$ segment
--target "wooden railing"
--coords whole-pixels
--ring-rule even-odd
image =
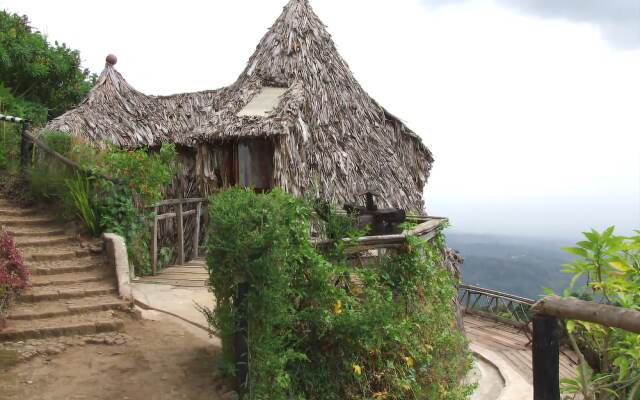
[[[532,353],[533,371],[534,400],[560,400],[559,363],[560,336],[558,319],[578,320],[595,323],[603,326],[622,329],[634,333],[640,334],[640,311],[571,298],[563,298],[556,296],[549,296],[532,305],[533,319],[533,349]]]
[[[29,163],[29,157],[31,153],[31,146],[34,145],[41,151],[66,166],[86,176],[94,176],[109,180],[115,183],[119,183],[117,180],[107,176],[99,174],[89,169],[85,168],[61,154],[52,149],[44,142],[30,132],[31,125],[29,120],[11,116],[0,114],[0,121],[15,123],[22,126],[20,150],[20,167],[24,177]]]
[[[202,205],[209,201],[205,198],[185,198],[183,199],[170,199],[159,202],[150,207],[154,209],[151,247],[152,269],[153,276],[157,274],[158,262],[158,223],[163,220],[175,218],[177,227],[176,230],[177,236],[178,264],[183,265],[185,261],[184,217],[195,215],[195,232],[193,238],[194,258],[199,257],[200,233],[200,224],[202,213]],[[176,210],[173,212],[159,214],[160,207],[164,206],[173,206]],[[196,208],[192,210],[184,211],[184,205],[196,203]]]

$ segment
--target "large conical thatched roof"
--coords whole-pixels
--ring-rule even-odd
[[[114,68],[108,65],[90,95],[80,106],[50,123],[47,128],[73,132],[97,141],[107,138],[122,146],[150,145],[167,140],[189,145],[198,142],[216,143],[222,140],[246,137],[273,137],[275,144],[275,183],[289,191],[298,194],[309,191],[338,203],[355,201],[360,193],[370,189],[379,192],[382,203],[416,211],[422,210],[422,194],[433,160],[431,154],[418,137],[399,120],[374,101],[361,87],[338,52],[326,28],[311,8],[308,0],[291,0],[275,23],[259,43],[245,70],[234,84],[221,90],[163,97],[146,96],[132,89]],[[245,107],[267,87],[285,88],[276,107],[265,116],[238,116]]]

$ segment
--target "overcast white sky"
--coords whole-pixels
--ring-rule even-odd
[[[456,229],[466,231],[565,237],[591,227],[600,229],[615,224],[623,233],[640,228],[640,0],[311,0],[312,5],[332,34],[338,48],[366,90],[393,113],[405,120],[423,139],[437,158],[426,191],[427,208],[430,214],[448,216]],[[29,16],[33,25],[53,39],[80,50],[85,66],[98,74],[103,68],[105,55],[112,52],[119,57],[117,68],[134,87],[151,95],[210,89],[228,85],[237,78],[261,37],[280,13],[287,0],[162,1],[0,0],[0,7]]]

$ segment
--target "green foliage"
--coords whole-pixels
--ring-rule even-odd
[[[65,180],[65,185],[72,200],[77,215],[84,223],[91,234],[96,235],[100,232],[99,227],[99,220],[97,212],[91,198],[91,183],[90,178],[76,171],[75,178]]]
[[[216,304],[215,312],[208,312],[211,325],[221,338],[227,367],[232,371],[234,322],[237,310],[234,304],[238,282],[248,282],[250,288],[247,300],[250,389],[248,399],[465,399],[470,389],[459,384],[470,364],[464,340],[455,327],[451,300],[455,294],[453,283],[442,263],[441,236],[432,244],[412,237],[404,253],[382,257],[378,262],[356,268],[347,265],[340,242],[326,254],[320,254],[309,240],[309,223],[312,207],[277,189],[267,194],[256,194],[250,190],[235,188],[221,193],[211,199],[208,267]],[[345,228],[341,221],[328,230]]]
[[[7,150],[5,146],[1,144],[0,145],[0,170],[2,170],[6,169],[8,165],[8,161]]]
[[[95,81],[95,76],[90,76],[89,71],[80,67],[80,52],[69,48],[64,44],[50,44],[42,34],[31,27],[27,17],[0,11],[0,82],[10,93],[14,100],[7,102],[15,111],[15,115],[28,118],[37,123],[43,123],[46,119],[58,116],[81,101]],[[8,96],[0,91],[0,101],[5,102]]]
[[[29,173],[29,190],[34,200],[57,205],[63,217],[72,218],[77,217],[84,223],[91,234],[109,231],[122,235],[126,240],[130,259],[139,275],[145,275],[151,273],[149,213],[145,211],[149,205],[161,200],[164,188],[169,185],[176,170],[177,151],[174,145],[165,145],[157,152],[149,152],[142,150],[126,150],[111,146],[105,151],[100,151],[64,133],[56,132],[44,132],[40,138],[52,149],[81,165],[90,176],[73,170],[54,158],[41,151],[35,146]],[[161,261],[167,257],[166,251],[161,257]]]
[[[169,266],[173,257],[173,253],[172,249],[167,247],[162,247],[158,253],[158,267],[159,269],[163,269],[168,266]]]
[[[563,380],[563,390],[569,399],[579,392],[587,400],[623,399],[634,400],[640,399],[640,336],[620,329],[604,327],[596,324],[580,321],[567,321],[567,330],[571,343],[581,359],[577,378]],[[566,251],[579,257],[573,262],[565,265],[565,272],[573,275],[570,285],[565,291],[564,296],[574,296],[584,299],[593,299],[602,303],[636,310],[640,310],[640,230],[632,237],[616,236],[613,226],[600,233],[594,230],[584,233],[586,240],[578,242],[575,247],[565,248]],[[587,277],[586,284],[577,284],[580,277]]]
[[[100,179],[98,183],[98,193],[96,204],[100,218],[100,228],[105,231],[117,233],[123,236],[127,243],[129,257],[136,269],[136,273],[141,276],[150,274],[152,269],[150,254],[150,218],[145,208],[160,200],[164,188],[169,185],[176,169],[176,161],[177,153],[174,145],[167,144],[162,146],[158,153],[150,153],[143,150],[128,151],[111,146],[95,168],[97,172],[114,180]]]
[[[137,205],[148,206],[162,199],[162,189],[169,184],[175,172],[177,152],[174,144],[164,144],[156,154],[143,150],[130,150],[120,149],[114,146],[110,146],[97,171],[118,181],[124,186],[130,189],[135,198]]]

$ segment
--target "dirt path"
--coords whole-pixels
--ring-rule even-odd
[[[40,400],[93,399],[169,400],[179,399],[200,400],[221,400],[232,397],[223,395],[228,390],[214,375],[220,351],[214,340],[207,340],[206,335],[169,317],[162,317],[157,321],[126,321],[125,331],[131,340],[120,346],[92,345],[71,348],[49,359],[40,356],[4,371],[0,371],[0,395],[1,399]]]

